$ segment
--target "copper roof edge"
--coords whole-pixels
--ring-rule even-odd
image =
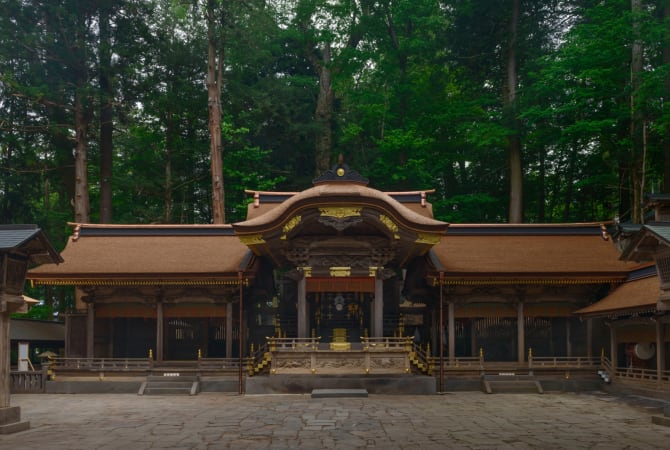
[[[585,222],[563,223],[451,223],[451,227],[460,228],[532,228],[568,228],[575,227],[584,228],[599,227],[603,225],[607,225],[613,223],[612,221],[600,221],[598,222]]]
[[[172,228],[181,228],[185,229],[192,228],[232,228],[232,224],[99,224],[85,223],[67,222],[67,225],[72,227],[89,228],[98,228],[103,229],[107,228],[112,229],[142,229],[163,228],[167,229]]]

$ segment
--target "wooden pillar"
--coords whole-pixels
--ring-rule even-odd
[[[297,282],[297,295],[298,297],[297,301],[298,317],[297,330],[298,338],[305,338],[309,337],[308,319],[307,315],[306,288],[306,279],[303,275]]]
[[[617,342],[616,329],[613,323],[609,324],[610,332],[610,356],[612,369],[615,371],[618,366],[618,353]]]
[[[233,303],[229,301],[226,305],[226,328],[225,335],[226,345],[225,352],[226,358],[232,358],[233,346]]]
[[[664,343],[665,333],[665,324],[660,321],[661,320],[656,320],[656,349],[657,381],[661,381],[663,373],[665,369],[665,347]]]
[[[70,314],[65,314],[65,338],[64,357],[68,358],[71,354],[71,337],[72,319]]]
[[[571,358],[572,354],[571,331],[571,326],[570,319],[569,316],[566,320],[566,356]]]
[[[478,356],[479,354],[477,347],[477,337],[476,332],[478,321],[480,319],[475,319],[470,321],[470,326],[471,330],[470,337],[471,352],[471,356]]]
[[[87,358],[94,358],[94,333],[95,315],[94,304],[91,300],[87,304],[86,346],[86,353]]]
[[[10,315],[9,311],[1,311],[0,314],[0,408],[8,408],[10,405]],[[0,424],[5,423],[0,420]],[[2,297],[2,293],[0,293],[0,297]]]
[[[454,302],[448,302],[448,349],[449,359],[450,363],[454,363],[455,359],[455,306]]]
[[[375,280],[375,288],[374,311],[374,318],[373,337],[384,337],[383,322],[383,311],[384,307],[383,288],[383,280],[378,277]]]
[[[525,361],[525,339],[524,306],[524,302],[517,302],[517,324],[518,362],[522,365]]]
[[[586,321],[586,335],[587,357],[592,359],[593,355],[593,319],[589,318]]]
[[[238,346],[239,344],[238,367],[238,392],[241,396],[245,392],[244,377],[243,379],[244,352],[243,325],[244,321],[243,306],[244,302],[243,301],[244,296],[243,293],[244,282],[243,277],[243,272],[238,272],[239,294],[239,309],[238,313],[239,327]]]
[[[156,361],[162,362],[164,358],[164,305],[162,301],[158,301],[156,304]]]
[[[439,334],[439,369],[438,392],[444,392],[444,272],[440,270],[439,277],[439,328],[438,326]],[[451,333],[451,326],[449,326],[450,331]],[[451,301],[449,304],[451,308]],[[450,353],[450,360],[451,358],[451,351]]]
[[[114,318],[110,318],[106,320],[108,320],[109,328],[109,336],[108,353],[108,357],[113,358],[114,356],[114,352],[115,330],[115,320]]]

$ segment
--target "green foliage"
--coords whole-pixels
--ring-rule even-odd
[[[647,188],[663,182],[670,122],[667,98],[670,73],[668,20],[664,2],[645,0],[643,10],[632,15],[629,1],[571,2],[522,0],[517,56],[519,83],[513,114],[502,109],[511,2],[460,0],[411,0],[367,2],[307,0],[288,2],[220,2],[226,20],[216,26],[227,57],[222,91],[225,195],[229,222],[244,219],[247,189],[296,191],[309,187],[314,174],[314,144],[318,131],[314,117],[319,81],[310,52],[318,57],[325,44],[330,44],[333,93],[333,154],[343,153],[346,162],[371,180],[371,186],[385,190],[437,189],[432,199],[436,216],[451,222],[504,222],[509,190],[508,138],[518,130],[522,145],[525,221],[534,222],[607,220],[618,214],[624,218],[634,205],[632,191],[644,175]],[[60,249],[71,231],[65,223],[73,218],[74,93],[84,94],[88,121],[89,171],[92,221],[99,220],[101,147],[98,141],[100,105],[104,96],[98,77],[101,49],[111,51],[109,66],[114,109],[114,153],[112,183],[115,223],[205,223],[211,220],[207,104],[205,85],[207,41],[203,1],[186,2],[171,0],[93,2],[5,0],[0,18],[0,195],[0,223],[38,222]],[[643,70],[632,84],[630,63],[635,23],[643,49]],[[111,49],[103,48],[96,23],[101,13],[109,13]],[[645,132],[645,149],[639,146],[641,129]]]

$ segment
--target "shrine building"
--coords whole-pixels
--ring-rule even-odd
[[[341,162],[314,181],[312,187],[301,192],[248,192],[252,198],[245,221],[226,225],[133,225],[73,224],[73,233],[61,255],[65,263],[34,268],[26,276],[34,285],[67,285],[76,287],[76,307],[66,315],[65,358],[149,358],[157,363],[237,358],[249,374],[346,373],[431,373],[427,365],[438,358],[441,371],[471,362],[487,360],[522,367],[532,358],[597,358],[612,348],[605,314],[572,314],[601,300],[630,279],[630,274],[650,266],[648,262],[624,261],[602,223],[549,224],[450,224],[434,219],[429,197],[434,191],[383,192],[368,186],[367,180]],[[371,350],[391,349],[395,342],[400,349],[411,345],[411,352],[396,361],[391,353],[377,359]],[[264,348],[265,361],[255,353]]]

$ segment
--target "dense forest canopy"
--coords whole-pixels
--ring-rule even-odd
[[[242,220],[246,212],[244,189],[299,191],[311,186],[311,180],[343,154],[346,162],[382,190],[437,189],[431,198],[437,218],[451,222],[569,222],[613,219],[644,221],[640,208],[644,193],[669,189],[670,171],[670,10],[670,0],[504,0],[1,0],[0,31],[0,223],[38,223],[60,248],[69,234],[67,221],[125,223],[204,223]],[[225,194],[224,215],[216,212],[216,182]],[[222,154],[222,167],[212,163],[216,150]]]

